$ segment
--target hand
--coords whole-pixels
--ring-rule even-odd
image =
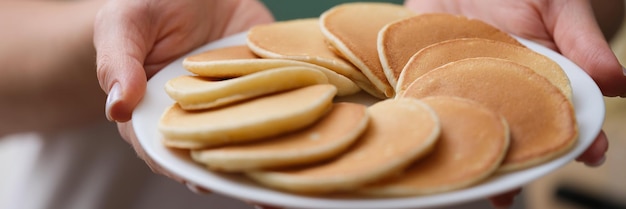
[[[131,120],[131,113],[144,94],[147,81],[150,77],[172,61],[193,49],[206,43],[247,29],[253,25],[273,21],[271,14],[260,2],[247,0],[232,1],[206,0],[202,1],[184,0],[173,1],[161,0],[139,0],[135,1],[117,0],[110,0],[97,14],[94,29],[94,41],[97,57],[97,73],[101,88],[108,93],[106,105],[106,115],[109,120],[124,122]],[[124,131],[130,123],[120,124],[122,136],[133,145],[136,141],[132,131]]]
[[[186,185],[193,191],[201,193],[208,191],[162,168],[147,156],[139,144],[130,121],[133,110],[144,94],[147,80],[169,63],[188,52],[204,44],[235,33],[245,31],[253,25],[272,22],[273,18],[269,12],[262,4],[255,0],[203,0],[199,1],[189,0],[138,0],[134,1],[120,0],[111,0],[101,8],[97,15],[94,28],[94,41],[97,57],[97,74],[100,86],[108,95],[106,106],[106,115],[109,120],[118,122],[118,128],[123,138],[128,142],[155,173],[161,174]]]
[[[171,1],[165,0],[139,0],[135,1],[113,0],[107,3],[99,12],[95,21],[94,42],[97,54],[97,73],[101,88],[109,94],[106,105],[106,114],[109,120],[124,122],[131,119],[131,113],[144,94],[147,80],[157,72],[172,61],[193,49],[211,41],[245,30],[254,25],[273,21],[271,14],[263,5],[256,1],[246,0],[224,1],[214,0],[204,0],[200,1],[186,0]]]
[[[420,13],[433,12],[443,12],[463,15],[472,18],[476,18],[495,26],[506,32],[537,42],[562,54],[584,69],[598,85],[605,96],[626,96],[626,77],[619,62],[609,46],[595,20],[593,11],[590,2],[585,0],[448,0],[407,0],[404,5]],[[591,166],[600,166],[604,161],[606,152],[608,148],[608,143],[605,133],[601,132],[597,137],[594,142],[577,160]],[[491,198],[494,207],[507,207],[511,205],[514,196],[522,190],[516,190]]]

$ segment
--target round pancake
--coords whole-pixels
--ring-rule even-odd
[[[199,76],[214,78],[231,78],[243,76],[257,72],[275,68],[291,66],[300,66],[317,69],[326,75],[328,79],[328,83],[335,85],[338,96],[345,96],[354,94],[362,90],[354,82],[345,76],[321,66],[305,62],[283,59],[263,59],[257,56],[245,46],[237,46],[214,49],[199,54],[186,57],[183,64],[187,70]]]
[[[377,44],[380,60],[388,80],[393,87],[397,86],[397,80],[402,70],[410,57],[423,48],[432,44],[450,39],[463,38],[482,38],[500,41],[515,44],[522,46],[518,41],[511,36],[490,25],[479,20],[466,18],[466,17],[440,13],[433,13],[431,14],[422,14],[396,21],[385,26],[380,32],[378,36]]]
[[[377,103],[369,107],[370,123],[368,128],[354,145],[347,151],[333,160],[310,166],[268,171],[258,171],[248,172],[249,176],[262,184],[275,188],[289,191],[305,193],[322,193],[351,190],[368,183],[380,180],[401,171],[412,162],[427,154],[431,150],[438,138],[440,130],[439,120],[432,109],[419,100],[413,99],[389,99]]]
[[[359,191],[365,194],[380,196],[403,196],[433,194],[450,191],[472,185],[485,179],[493,174],[500,165],[507,152],[509,144],[509,133],[508,126],[504,118],[490,109],[474,101],[458,97],[442,96],[434,96],[421,99],[422,101],[434,109],[441,122],[441,132],[440,137],[431,154],[416,162],[400,175],[367,186]]]
[[[165,88],[167,94],[179,104],[182,109],[189,110],[198,110],[218,107],[260,96],[293,89],[310,85],[329,83],[328,80],[324,74],[318,70],[300,66],[291,66],[271,69],[239,77],[225,80],[218,80],[218,81],[196,76],[182,76],[171,79],[166,83]]]
[[[330,112],[317,122],[305,128],[293,132],[257,142],[238,145],[233,145],[211,149],[197,150],[191,152],[192,158],[197,162],[205,164],[209,169],[233,172],[247,171],[268,168],[272,168],[313,163],[339,155],[351,145],[366,129],[369,119],[366,106],[354,103],[336,103]]]
[[[332,105],[332,100],[336,92],[336,88],[328,84],[318,84],[256,98],[251,100],[219,108],[201,111],[185,111],[177,104],[173,105],[162,114],[158,127],[164,138],[163,142],[166,146],[180,148],[195,149],[221,145],[253,141],[278,135],[305,127],[313,123],[324,115]]]
[[[498,41],[478,38],[463,38],[444,41],[427,46],[413,55],[405,66],[400,75],[396,90],[398,94],[406,89],[411,82],[420,76],[429,71],[447,63],[465,58],[480,57],[492,57],[506,59],[528,67],[549,80],[556,86],[571,100],[572,92],[569,79],[563,70],[557,63],[545,56],[525,47]]]
[[[429,96],[443,95],[456,96],[472,99],[488,107],[504,116],[508,122],[511,134],[511,146],[499,171],[509,171],[521,169],[542,163],[557,157],[571,148],[577,140],[578,132],[574,110],[571,102],[563,95],[561,91],[545,78],[527,67],[507,60],[495,58],[480,57],[465,59],[449,63],[427,73],[415,80],[400,97],[422,98]]]
[[[256,54],[264,58],[272,58],[296,60],[310,63],[322,66],[334,71],[349,78],[363,89],[369,92],[372,85],[368,79],[353,65],[336,54],[326,46],[325,39],[320,30],[318,19],[313,18],[284,21],[256,26],[250,29],[247,35],[247,46]]]
[[[386,97],[394,97],[393,87],[389,83],[384,73],[378,56],[377,45],[377,38],[379,30],[388,23],[414,15],[416,14],[401,5],[386,3],[361,2],[354,3],[345,3],[334,7],[324,12],[320,17],[320,21],[321,29],[329,44],[347,59],[361,70],[376,88],[380,92],[384,93]]]

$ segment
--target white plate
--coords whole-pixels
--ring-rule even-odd
[[[173,103],[164,90],[164,84],[170,79],[185,74],[191,74],[182,67],[182,57],[169,65],[157,74],[148,82],[147,91],[143,99],[133,113],[133,124],[138,138],[146,153],[164,168],[196,184],[231,197],[248,200],[255,202],[294,208],[356,208],[360,209],[375,208],[418,208],[450,205],[484,198],[522,186],[570,162],[582,153],[593,141],[600,130],[604,119],[605,110],[602,95],[595,83],[581,68],[559,54],[535,43],[520,39],[521,42],[530,48],[555,60],[566,72],[571,81],[573,89],[573,98],[579,129],[579,139],[574,149],[554,160],[531,168],[507,174],[493,177],[487,181],[472,187],[451,192],[427,196],[391,198],[357,199],[310,197],[273,190],[259,185],[239,175],[223,174],[207,170],[202,166],[191,161],[186,153],[169,149],[160,144],[161,136],[157,128],[158,121],[165,108]],[[245,32],[204,46],[190,53],[194,54],[210,49],[228,46],[245,44]]]

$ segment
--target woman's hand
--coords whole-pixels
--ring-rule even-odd
[[[192,0],[138,0],[134,1],[118,0],[111,0],[101,9],[96,18],[94,34],[94,42],[97,53],[97,73],[101,88],[109,94],[106,104],[106,114],[109,120],[124,122],[131,119],[131,113],[144,94],[147,80],[149,78],[172,61],[195,48],[214,40],[239,32],[243,31],[256,24],[272,22],[273,18],[267,9],[259,1],[243,0],[231,0],[227,1],[213,0],[196,1]]]
[[[604,37],[595,19],[591,3],[585,0],[407,0],[404,5],[420,13],[441,12],[459,14],[472,18],[479,19],[497,27],[508,33],[537,42],[562,54],[584,69],[598,85],[605,96],[626,96],[626,77],[622,67]],[[600,132],[594,142],[577,160],[591,166],[600,166],[604,161],[606,152],[608,148],[608,141],[604,132]],[[515,196],[520,190],[516,190],[491,198],[493,205],[497,207],[507,207],[511,205]],[[624,7],[622,2],[616,7]]]
[[[192,190],[202,191],[204,190],[164,169],[150,159],[139,144],[130,121],[132,112],[137,104],[143,97],[148,79],[172,61],[194,49],[204,44],[245,30],[257,24],[273,22],[273,18],[267,9],[259,2],[255,0],[139,0],[132,1],[122,0],[110,0],[99,12],[96,18],[94,32],[94,42],[97,54],[97,74],[100,86],[108,95],[106,103],[106,115],[109,120],[118,122],[118,128],[123,138],[128,142],[155,173],[159,173],[186,185]]]

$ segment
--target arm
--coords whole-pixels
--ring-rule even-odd
[[[101,111],[105,96],[98,87],[95,70],[95,52],[92,42],[93,21],[97,10],[103,1],[96,0],[92,1],[66,2],[31,1],[0,1],[0,27],[3,31],[0,35],[0,95],[0,135],[26,131],[44,131],[70,127],[103,117]]]

